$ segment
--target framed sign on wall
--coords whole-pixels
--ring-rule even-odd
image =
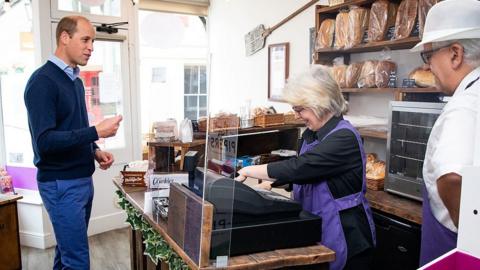
[[[282,92],[289,75],[289,43],[281,43],[277,44],[273,44],[269,45],[268,50],[268,99],[274,101],[282,101]]]

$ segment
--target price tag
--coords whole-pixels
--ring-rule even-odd
[[[391,26],[387,31],[387,38],[385,39],[390,40],[394,40],[395,36],[395,26]]]
[[[362,43],[368,43],[369,39],[368,41],[368,30],[365,30],[362,40]]]
[[[418,19],[417,19],[412,31],[411,35],[409,36],[415,37],[419,36],[419,30],[420,28]]]
[[[391,71],[389,75],[388,88],[396,88],[396,82],[397,80],[396,71]]]
[[[402,88],[411,88],[415,87],[415,80],[413,79],[403,79],[402,86]]]

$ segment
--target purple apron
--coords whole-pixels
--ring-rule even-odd
[[[422,266],[437,258],[456,247],[457,241],[457,233],[453,232],[447,228],[435,218],[431,210],[430,203],[426,186],[424,185],[423,197],[422,214],[421,246],[420,261],[420,266]]]
[[[343,210],[362,205],[365,211],[372,235],[373,242],[376,243],[375,234],[375,228],[370,207],[364,195],[366,191],[365,164],[365,155],[362,142],[360,136],[353,126],[347,120],[341,120],[334,129],[327,134],[322,140],[334,132],[341,129],[349,129],[354,133],[359,145],[362,158],[363,170],[363,183],[361,192],[360,192],[336,199],[331,194],[326,181],[320,181],[314,184],[294,185],[293,190],[294,199],[302,204],[303,209],[317,215],[322,217],[322,237],[321,244],[335,251],[336,255],[336,260],[330,263],[330,270],[341,270],[345,266],[347,258],[347,247],[339,212]],[[309,144],[304,141],[299,155],[309,151],[320,142],[316,140]]]

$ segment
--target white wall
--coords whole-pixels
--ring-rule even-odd
[[[215,113],[220,110],[238,113],[240,105],[247,99],[251,99],[252,107],[272,105],[279,111],[287,111],[291,108],[287,104],[275,102],[269,102],[267,97],[268,93],[267,75],[268,69],[268,45],[277,43],[290,42],[290,63],[289,68],[291,76],[309,67],[309,28],[314,26],[314,5],[276,30],[267,38],[265,48],[251,56],[245,56],[244,35],[261,23],[268,27],[272,27],[286,17],[306,3],[306,1],[278,0],[211,0],[209,14],[209,36],[211,59],[209,107],[211,113]]]
[[[275,102],[269,102],[267,98],[268,88],[267,82],[268,74],[268,44],[290,42],[290,78],[309,67],[309,28],[315,27],[315,6],[311,7],[276,30],[267,38],[266,47],[252,56],[245,56],[244,35],[260,24],[271,27],[303,5],[307,1],[277,0],[211,0],[209,19],[209,37],[211,57],[210,87],[209,104],[210,113],[214,114],[220,110],[238,113],[240,105],[247,99],[251,99],[252,107],[273,105],[278,111],[283,112],[291,109],[287,104]],[[350,94],[349,103],[349,115],[366,115],[386,118],[388,115],[389,101],[394,99],[393,94]],[[407,77],[410,71],[421,64],[421,59],[417,54],[413,54],[406,50],[389,52],[391,59],[396,62],[399,67],[398,72],[398,86],[403,78]],[[365,144],[366,152],[377,152],[381,159],[385,160],[386,141],[379,139],[366,139]],[[351,62],[373,59],[383,59],[382,52],[351,54]]]

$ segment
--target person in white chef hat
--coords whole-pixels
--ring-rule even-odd
[[[424,33],[421,42],[414,47],[411,51],[420,53],[427,69],[435,75],[438,89],[451,97],[436,122],[431,132],[427,147],[423,170],[423,176],[425,183],[425,188],[423,196],[423,214],[420,265],[424,265],[456,247],[459,216],[462,176],[462,168],[473,165],[475,150],[476,122],[480,121],[478,101],[480,93],[480,1],[472,0],[447,0],[438,3],[431,8],[426,18]]]

